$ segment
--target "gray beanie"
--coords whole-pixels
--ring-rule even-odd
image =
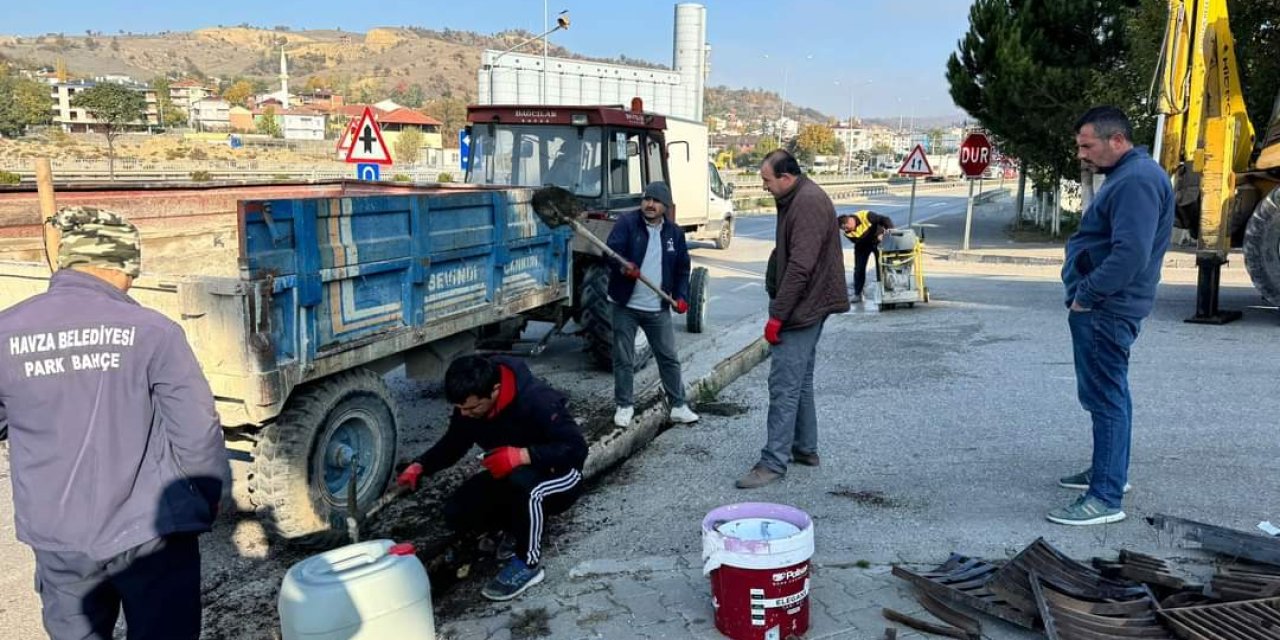
[[[655,181],[648,184],[643,193],[643,197],[655,200],[664,204],[668,209],[673,208],[673,200],[670,188],[664,181]]]

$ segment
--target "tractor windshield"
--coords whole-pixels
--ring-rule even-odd
[[[601,132],[599,128],[547,125],[473,125],[471,149],[467,182],[475,184],[492,184],[537,187],[554,184],[583,197],[600,197],[603,172]]]

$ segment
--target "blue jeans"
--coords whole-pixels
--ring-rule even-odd
[[[1069,311],[1069,322],[1072,338],[1079,402],[1091,414],[1093,430],[1093,447],[1090,484],[1087,494],[1100,500],[1110,507],[1120,508],[1129,465],[1132,422],[1132,402],[1127,378],[1130,350],[1140,330],[1140,320],[1116,315],[1103,310],[1084,312]]]

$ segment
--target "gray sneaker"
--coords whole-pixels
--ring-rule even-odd
[[[1117,507],[1109,507],[1100,500],[1091,496],[1081,495],[1070,505],[1050,511],[1047,515],[1048,520],[1058,524],[1067,525],[1082,526],[1120,522],[1126,518],[1124,511]]]
[[[1084,491],[1089,489],[1091,477],[1091,467],[1079,473],[1060,478],[1058,482],[1060,487]],[[1127,493],[1132,489],[1132,485],[1126,482],[1122,492]]]

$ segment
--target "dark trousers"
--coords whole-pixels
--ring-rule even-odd
[[[147,542],[107,560],[95,560],[81,553],[36,550],[36,588],[41,598],[44,627],[52,640],[110,640],[119,615],[123,608],[129,640],[196,640],[201,633],[200,555],[197,536],[193,534],[175,534]]]
[[[456,531],[466,533],[505,531],[517,538],[517,552],[524,554],[523,559],[528,566],[535,566],[540,562],[542,533],[546,517],[565,511],[575,502],[581,491],[582,477],[577,469],[553,476],[526,465],[516,469],[505,478],[496,479],[487,471],[476,474],[464,482],[446,502],[443,511],[447,524]]]
[[[875,261],[874,266],[878,270],[878,244],[874,243],[856,243],[855,248],[854,295],[862,296],[866,280],[868,261],[869,257],[875,255]]]
[[[1132,423],[1132,402],[1127,378],[1130,350],[1139,332],[1140,321],[1115,315],[1102,310],[1069,313],[1069,322],[1072,338],[1079,402],[1091,414],[1093,438],[1091,477],[1088,493],[1112,507],[1121,507],[1129,464]]]

